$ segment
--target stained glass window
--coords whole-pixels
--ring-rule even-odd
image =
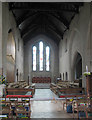
[[[36,71],[36,48],[37,50],[36,46],[33,46],[33,71]]]
[[[50,49],[48,45],[46,48],[46,71],[49,71],[50,61],[50,55],[49,57],[50,53]]]
[[[39,45],[39,64],[40,62],[39,66],[39,70],[42,71],[43,71],[43,42],[40,42]]]
[[[33,71],[41,71],[45,70],[46,71],[50,71],[50,47],[45,44],[43,43],[45,42],[40,41],[40,42],[35,44],[32,49],[32,61]]]

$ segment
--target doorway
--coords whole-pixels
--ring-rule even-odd
[[[80,79],[82,76],[82,58],[80,54],[78,52],[77,55],[75,62],[75,79]]]

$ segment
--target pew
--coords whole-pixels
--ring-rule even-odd
[[[35,90],[34,88],[6,88],[6,95],[12,95],[10,94],[15,95],[19,94],[18,95],[20,94],[20,96],[22,92],[24,94],[26,92],[31,92],[32,97],[33,97]]]
[[[58,93],[60,93],[62,91],[63,93],[64,91],[63,92],[63,88],[64,90],[70,88],[68,89],[73,88],[79,88],[79,83],[77,83],[69,81],[61,81],[56,84],[52,83],[50,85],[51,92],[52,90],[54,93],[58,95]],[[71,89],[70,92],[71,94]],[[61,90],[60,92],[59,90],[60,90]]]
[[[63,111],[65,106],[67,110],[67,105],[71,104],[72,105],[73,105],[73,108],[75,104],[74,103],[77,101],[75,100],[82,99],[86,98],[86,95],[84,94],[77,94],[73,95],[64,95],[65,101],[63,103]]]
[[[58,90],[58,96],[61,98],[66,95],[71,95],[69,96],[75,95],[84,94],[84,88],[61,88],[63,89],[58,88],[57,92]]]
[[[6,98],[1,98],[0,101],[1,99],[2,109],[2,116],[3,114],[7,116],[7,118],[12,118],[12,119],[16,117],[17,118],[15,119],[20,118],[18,119],[25,118],[23,119],[30,118],[31,113],[30,98],[29,97],[23,98],[17,98],[19,97],[13,98],[15,97],[9,98],[9,99],[5,97]],[[15,116],[14,114],[15,112]]]
[[[86,95],[81,98],[83,99],[77,99],[73,101],[73,119],[75,117],[74,114],[75,111],[77,111],[77,118],[81,118],[92,119],[92,95],[90,95],[90,97],[87,95]],[[81,115],[82,115],[82,116],[81,117]]]

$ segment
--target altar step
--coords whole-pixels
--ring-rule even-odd
[[[50,88],[50,84],[48,83],[35,83],[35,88],[38,89],[49,89]]]

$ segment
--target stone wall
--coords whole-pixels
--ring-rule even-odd
[[[85,3],[83,7],[80,8],[80,10],[79,14],[76,15],[72,21],[70,25],[69,30],[68,30],[65,32],[63,40],[61,40],[59,47],[59,71],[60,73],[65,75],[65,72],[69,73],[68,74],[68,80],[73,81],[75,79],[74,76],[74,68],[75,60],[78,52],[82,57],[82,73],[86,71],[86,65],[88,66],[89,72],[91,68],[90,67],[90,58],[91,60],[90,55],[90,3]],[[86,84],[84,76],[82,74],[83,82],[82,80],[83,86],[84,87],[86,87]],[[67,40],[67,51],[65,51],[66,43],[66,38]]]
[[[32,77],[51,77],[52,79],[52,83],[57,76],[58,78],[59,70],[59,64],[58,59],[59,61],[58,54],[58,47],[56,43],[54,41],[47,37],[43,35],[38,35],[40,36],[35,36],[37,37],[33,38],[26,43],[24,47],[24,79],[27,80],[28,80],[28,75],[30,78],[30,82],[32,81]],[[51,63],[50,68],[50,72],[43,71],[41,72],[38,71],[34,72],[32,70],[32,45],[33,47],[34,43],[37,43],[41,40],[44,41],[46,44],[47,42],[50,47],[50,59]]]
[[[12,29],[13,37],[14,37],[16,50],[15,51],[15,82],[16,80],[16,69],[18,69],[19,73],[19,80],[24,78],[22,78],[23,76],[23,40],[21,38],[20,33],[17,27],[16,28],[16,23],[13,15],[11,11],[9,11],[9,8],[7,3],[2,3],[2,41],[3,39],[2,47],[3,55],[2,59],[3,63],[3,71],[5,76],[6,74],[6,65],[7,61],[6,56],[7,47],[8,33],[9,30]],[[18,38],[19,40],[19,51],[18,48]]]

